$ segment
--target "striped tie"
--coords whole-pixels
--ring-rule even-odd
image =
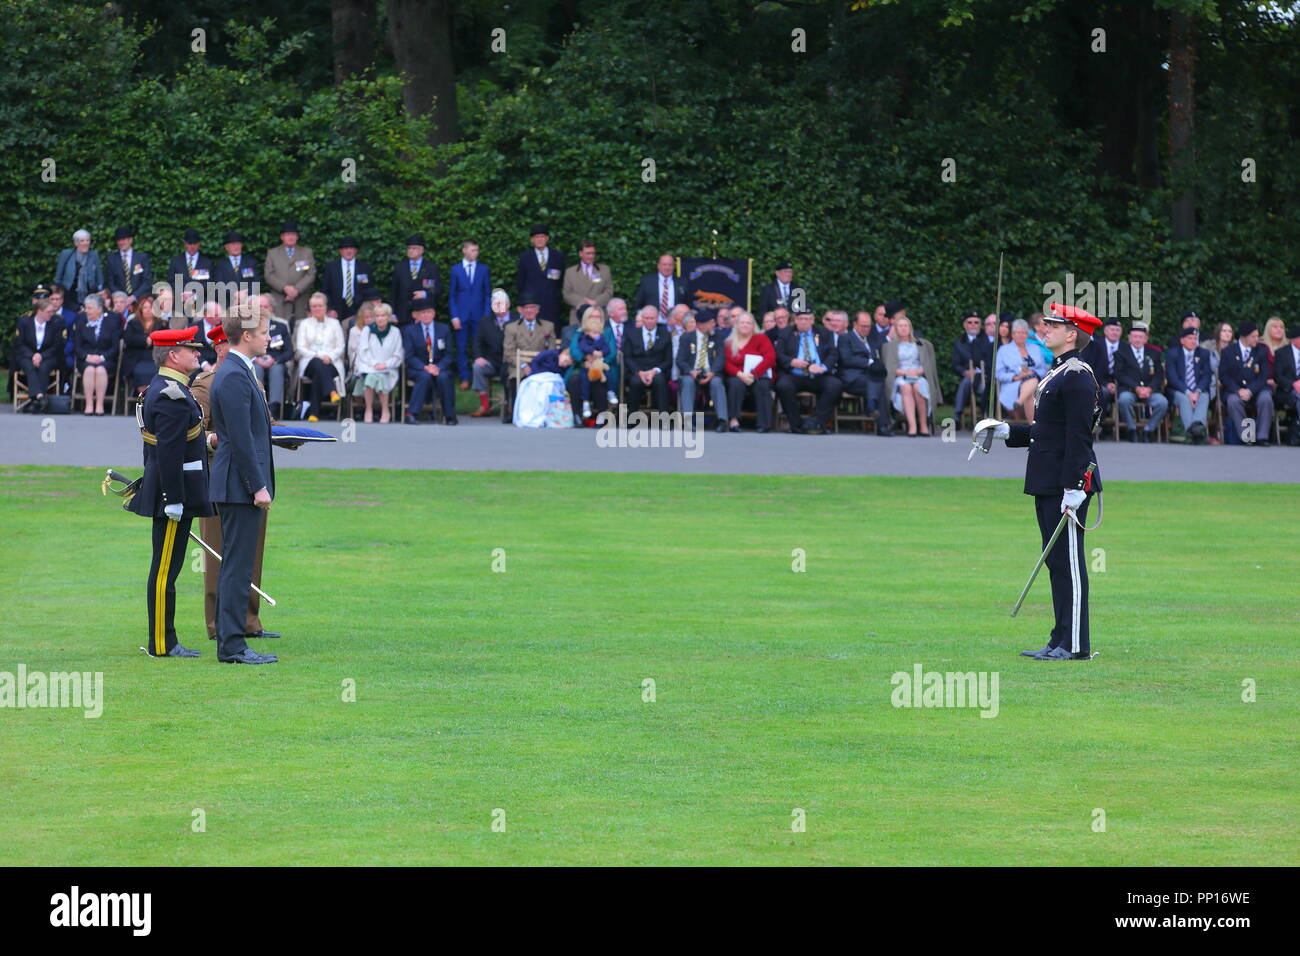
[[[353,302],[353,279],[351,263],[344,263],[344,296],[346,304],[351,306]]]
[[[661,319],[666,320],[669,308],[668,279],[665,275],[662,279],[660,310]]]
[[[122,252],[122,260],[124,276],[124,288],[129,297],[133,290],[130,268],[130,257],[128,252]]]

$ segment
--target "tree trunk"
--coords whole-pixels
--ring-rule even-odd
[[[429,139],[431,144],[454,142],[459,137],[454,70],[451,58],[451,21],[449,0],[387,0],[388,38],[397,68],[404,76],[404,105],[411,116],[430,116],[435,124]]]
[[[334,78],[337,86],[351,75],[362,73],[372,65],[373,53],[373,32],[375,20],[375,0],[331,0],[332,28],[332,37],[334,52]]]
[[[1172,232],[1175,240],[1192,240],[1196,233],[1196,213],[1195,194],[1189,178],[1192,170],[1195,99],[1195,15],[1173,12],[1171,19],[1171,29],[1169,59],[1169,95],[1170,168],[1173,185],[1178,192],[1172,207]]]

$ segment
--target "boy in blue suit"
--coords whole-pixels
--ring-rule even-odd
[[[463,261],[451,266],[449,282],[449,303],[452,329],[456,339],[456,363],[462,391],[470,388],[470,367],[469,342],[477,342],[477,331],[480,320],[488,315],[490,308],[491,275],[486,265],[478,263],[479,245],[471,239],[462,244]]]

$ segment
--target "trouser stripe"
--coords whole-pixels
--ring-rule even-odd
[[[168,520],[155,585],[154,648],[156,655],[161,656],[166,655],[166,638],[167,608],[166,593],[177,526],[179,522]]]
[[[1080,647],[1081,586],[1078,562],[1078,530],[1075,521],[1072,517],[1067,521],[1067,532],[1069,536],[1069,557],[1072,589],[1071,630],[1071,653],[1079,653]]]

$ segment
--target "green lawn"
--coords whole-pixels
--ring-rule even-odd
[[[282,663],[261,668],[218,664],[202,631],[200,574],[182,572],[178,621],[202,660],[149,660],[143,654],[149,525],[98,494],[98,469],[0,468],[0,578],[6,582],[0,670],[103,671],[106,703],[99,720],[68,709],[0,709],[0,864],[423,864],[626,863],[839,864],[1294,864],[1300,861],[1296,798],[1300,557],[1277,523],[1297,511],[1295,487],[1107,482],[1106,523],[1087,543],[1105,549],[1106,572],[1092,574],[1094,661],[1048,665],[1016,656],[1044,641],[1051,604],[1044,576],[1017,620],[1007,614],[1036,556],[1036,527],[1018,482],[974,479],[792,478],[282,470],[263,583],[282,607],[263,611]],[[892,707],[890,675],[919,663],[929,670],[999,673],[999,712]],[[806,811],[806,832],[791,832],[793,809]],[[341,700],[343,680],[356,680],[356,703]],[[1257,702],[1242,702],[1244,679],[1256,681]],[[506,572],[492,572],[494,548],[505,549]],[[806,552],[806,572],[791,571],[794,548]],[[656,701],[642,702],[643,679],[656,681]],[[505,809],[505,832],[491,830],[493,809]],[[206,832],[191,832],[194,809],[206,813]],[[1096,808],[1105,811],[1106,832],[1092,830]]]

